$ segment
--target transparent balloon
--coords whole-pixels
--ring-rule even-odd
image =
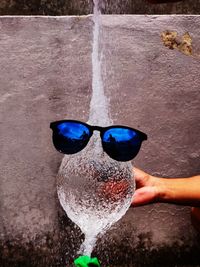
[[[58,195],[62,206],[71,220],[78,225],[85,235],[85,241],[81,247],[80,254],[86,255],[90,256],[96,241],[97,235],[107,230],[110,226],[121,218],[126,212],[130,205],[134,190],[133,170],[131,162],[118,162],[112,159],[103,151],[98,133],[96,132],[85,149],[78,153],[73,155],[65,155],[62,162],[58,175]]]

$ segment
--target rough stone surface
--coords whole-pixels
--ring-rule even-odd
[[[0,0],[0,15],[80,15],[92,13],[92,0],[28,0]],[[107,14],[200,14],[200,4],[199,0],[184,0],[180,2],[163,4],[152,4],[145,0],[104,0],[102,6],[102,11]]]
[[[60,207],[56,194],[56,176],[62,157],[52,146],[49,125],[51,121],[67,118],[87,121],[89,113],[89,105],[91,94],[91,77],[92,17],[0,17],[0,145],[1,149],[0,164],[1,175],[0,184],[0,266],[62,266],[66,257],[69,263],[83,238],[81,234],[68,219]],[[199,91],[200,77],[199,73],[200,61],[200,39],[199,35],[200,17],[187,16],[103,16],[102,47],[104,53],[103,62],[103,73],[106,94],[110,99],[112,117],[115,123],[129,125],[147,133],[149,139],[144,145],[134,164],[152,174],[169,177],[175,176],[179,177],[200,174],[200,143],[199,139],[200,125],[199,121],[200,107],[199,103],[200,97]],[[186,264],[197,266],[200,262],[199,239],[190,222],[190,208],[164,204],[130,209],[126,216],[98,242],[95,252],[105,264],[124,266],[154,266]],[[188,31],[192,38],[194,55],[189,57],[176,50],[170,50],[164,46],[159,35],[166,30],[175,30],[181,35]]]

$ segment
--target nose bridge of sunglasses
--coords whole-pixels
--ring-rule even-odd
[[[91,126],[91,130],[93,131],[97,131],[101,132],[105,129],[103,127],[99,126]]]
[[[101,133],[100,134],[101,139],[102,137],[102,135],[105,130],[104,127],[98,126],[90,126],[90,129],[91,133],[96,135],[97,136],[97,132]],[[94,133],[95,131],[96,133]]]

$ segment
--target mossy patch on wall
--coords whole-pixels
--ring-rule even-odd
[[[192,55],[192,39],[189,33],[187,32],[181,36],[175,31],[164,31],[163,33],[162,31],[161,37],[164,45],[170,49],[176,49],[183,53],[183,54],[188,55]]]

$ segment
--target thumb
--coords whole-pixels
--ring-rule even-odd
[[[148,204],[154,202],[156,202],[157,193],[156,192],[156,188],[154,187],[146,186],[148,187],[144,187],[137,190],[135,192],[132,199],[132,205],[135,206],[139,206]]]

